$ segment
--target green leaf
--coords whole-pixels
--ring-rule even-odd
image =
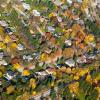
[[[98,96],[98,94],[97,90],[94,89],[93,91],[90,91],[90,95],[85,99],[87,100],[96,100]]]
[[[88,93],[93,89],[91,84],[85,81],[86,80],[81,80],[80,83],[80,89],[84,89],[83,90],[86,94],[88,91]]]
[[[92,78],[96,78],[94,77],[98,76],[99,73],[96,71],[94,71],[91,76]]]
[[[25,0],[26,3],[31,4],[33,0]],[[34,0],[34,1],[35,1],[36,0]]]
[[[80,89],[78,95],[77,95],[79,100],[85,100],[85,95],[83,91],[81,90]]]
[[[100,28],[93,22],[89,20],[87,20],[86,22],[85,20],[86,27],[87,25],[91,33],[92,32],[96,37],[99,36],[100,38],[100,33],[99,35],[100,31]]]
[[[52,88],[50,94],[51,100],[55,100],[56,98],[56,90],[55,92],[54,88]]]
[[[95,89],[94,89],[91,94],[91,99],[94,100],[96,99],[98,95],[98,91]]]
[[[7,19],[11,21],[11,25],[17,26],[21,25],[21,21],[18,19],[18,13],[14,10],[12,10],[10,15],[6,18],[9,18]]]
[[[69,89],[67,88],[65,88],[63,92],[63,97],[67,99],[68,100],[72,100],[72,94],[71,94]]]

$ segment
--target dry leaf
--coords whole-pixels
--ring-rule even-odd
[[[74,56],[74,52],[73,48],[65,48],[63,52],[63,56],[67,59],[68,58],[70,58]]]

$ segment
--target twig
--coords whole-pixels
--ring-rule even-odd
[[[26,15],[26,14],[16,7],[16,5],[11,6],[19,13],[24,16],[28,18],[30,17]],[[39,32],[40,33],[42,34],[40,35],[45,35],[37,24],[34,25],[35,27]]]
[[[38,25],[34,25],[35,27],[39,32],[40,33],[42,34],[40,35],[45,35]]]
[[[17,9],[19,8],[15,6],[17,5],[12,5],[13,8],[20,14],[28,18],[30,17],[28,16],[23,12],[19,9]]]
[[[11,1],[12,0],[7,0],[7,4],[9,4]]]

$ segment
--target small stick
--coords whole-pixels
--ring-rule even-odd
[[[38,25],[35,25],[35,27],[41,34],[42,35],[44,36],[45,35]]]
[[[16,5],[12,5],[12,6],[17,12],[26,17],[28,18],[30,17],[26,15],[26,14],[16,7]]]
[[[11,1],[12,0],[7,0],[7,4],[9,4]]]

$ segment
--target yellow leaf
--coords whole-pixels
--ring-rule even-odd
[[[36,80],[33,78],[31,78],[30,81],[30,83],[35,83]]]
[[[54,14],[53,12],[49,14],[49,16],[50,18],[55,16],[55,12]]]
[[[42,61],[46,61],[48,58],[48,54],[44,53],[42,53],[40,57],[41,62]]]
[[[0,34],[3,34],[4,32],[3,26],[2,28],[0,25]]]
[[[22,96],[20,95],[21,96],[17,96],[16,100],[22,100]]]
[[[89,72],[89,70],[87,69],[81,69],[79,73],[80,76],[82,76]]]
[[[11,42],[11,40],[10,36],[7,35],[4,40],[5,43],[7,43]]]
[[[77,34],[73,31],[71,34],[71,38],[74,38],[76,35]]]
[[[65,69],[67,74],[68,72],[69,74],[72,73],[71,68],[67,68]]]
[[[17,44],[15,43],[13,43],[9,46],[12,48],[17,48]]]
[[[100,87],[96,87],[96,89],[100,94]]]
[[[0,48],[2,49],[6,49],[6,47],[5,43],[1,42],[0,43]]]
[[[24,70],[22,74],[24,76],[29,76],[30,74],[29,70]]]
[[[34,97],[36,95],[36,91],[33,91],[32,94]]]
[[[7,94],[9,94],[13,93],[15,89],[14,86],[9,86],[7,89]]]
[[[91,83],[92,81],[91,75],[87,75],[86,80],[86,81]]]
[[[80,77],[77,75],[76,74],[73,78],[73,79],[78,80]]]
[[[0,66],[0,72],[1,70],[4,74],[6,68],[4,66]]]
[[[100,72],[99,75],[96,76],[96,80],[100,80]]]
[[[94,41],[95,39],[93,35],[91,34],[90,34],[86,36],[84,41],[87,43],[90,43]]]
[[[52,74],[55,76],[57,75],[57,74],[54,70]]]
[[[84,10],[88,8],[89,0],[83,0],[81,8],[82,11],[86,11]]]
[[[16,69],[19,69],[20,67],[21,66],[17,63],[12,66]]]
[[[33,90],[36,86],[35,82],[32,86],[32,88]]]
[[[51,84],[51,86],[54,86],[54,80]]]
[[[3,75],[3,74],[0,70],[0,77],[4,76]]]
[[[22,96],[22,100],[29,100],[30,96],[31,95],[27,92],[25,92]]]
[[[71,84],[68,86],[70,90],[70,92],[74,92],[76,95],[78,92],[79,86],[79,82],[74,82],[76,83]]]
[[[30,78],[30,88],[31,86],[33,90],[36,86],[36,80],[32,78],[31,80]]]

